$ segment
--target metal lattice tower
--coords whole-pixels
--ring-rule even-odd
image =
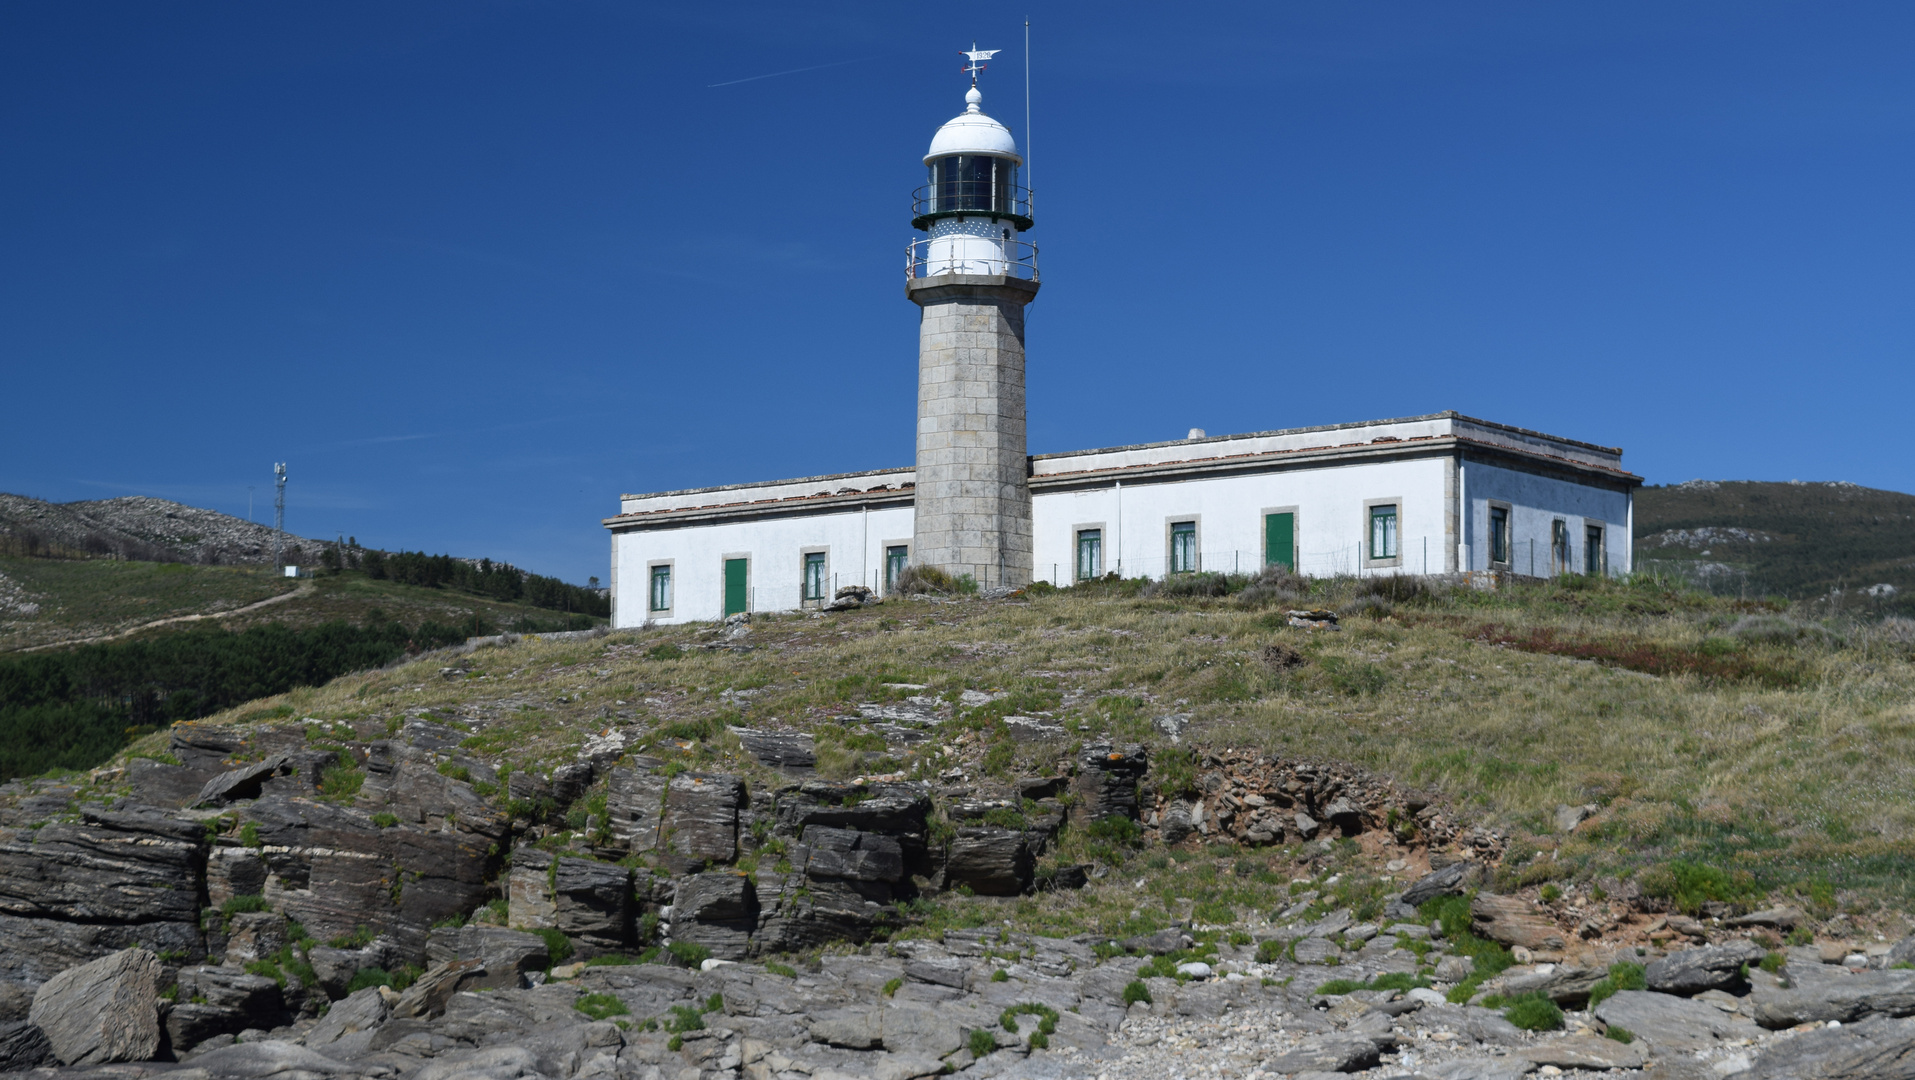
[[[276,493],[275,497],[274,542],[274,556],[276,570],[284,565],[282,556],[284,533],[285,487],[287,480],[287,467],[285,463],[276,463],[274,467]]]

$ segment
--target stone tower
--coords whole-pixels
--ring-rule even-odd
[[[1009,130],[982,112],[974,72],[965,112],[939,128],[925,157],[931,181],[916,192],[913,226],[929,235],[911,244],[906,295],[921,308],[913,563],[973,577],[982,587],[1029,584],[1033,571],[1032,511],[1028,480],[1025,383],[1025,308],[1039,289],[1035,247],[1019,237],[1033,226],[1030,193],[1016,182],[1022,161]]]

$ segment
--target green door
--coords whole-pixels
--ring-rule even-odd
[[[724,602],[724,615],[746,612],[748,603],[748,559],[725,559],[724,567],[725,579]]]
[[[1276,513],[1265,515],[1265,565],[1280,565],[1295,570],[1294,533],[1294,513]]]

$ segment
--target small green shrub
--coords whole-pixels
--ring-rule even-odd
[[[647,657],[654,660],[673,660],[678,659],[685,655],[684,650],[678,646],[669,642],[655,645],[646,651]]]
[[[1612,964],[1606,977],[1596,983],[1591,989],[1589,1002],[1587,1007],[1591,1009],[1617,992],[1625,990],[1646,990],[1645,969],[1643,965],[1624,961]]]
[[[256,823],[249,821],[243,824],[240,830],[239,838],[242,845],[251,848],[263,848],[263,842],[259,837]]]
[[[574,946],[566,935],[555,928],[542,928],[531,931],[541,937],[546,943],[550,965],[555,967],[565,963],[574,953]]]
[[[1635,1035],[1627,1029],[1618,1025],[1609,1025],[1604,1033],[1606,1037],[1625,1045],[1635,1042]]]
[[[703,961],[710,958],[710,951],[707,947],[691,942],[674,942],[666,948],[680,967],[697,968],[701,966]]]
[[[632,955],[613,953],[599,955],[585,961],[586,967],[629,966],[641,964],[642,960]]]
[[[1814,943],[1814,935],[1812,930],[1805,926],[1798,926],[1790,929],[1785,942],[1791,946],[1806,946]]]
[[[439,764],[437,770],[440,774],[464,783],[471,783],[472,777],[468,767],[448,761]]]
[[[1123,1000],[1126,1006],[1140,1002],[1150,1004],[1153,999],[1148,987],[1142,980],[1134,980],[1127,985],[1123,992]]]
[[[271,978],[283,989],[286,985],[286,977],[283,971],[274,961],[261,959],[250,962],[245,965],[245,969],[249,974]]]
[[[620,999],[610,993],[589,993],[579,997],[574,1004],[574,1008],[596,1021],[602,1021],[614,1016],[629,1014],[629,1009]]]
[[[998,968],[993,971],[990,982],[1005,982],[1010,979],[1006,970],[1002,968]]]
[[[1126,816],[1114,815],[1092,822],[1087,831],[1091,839],[1128,846],[1140,846],[1142,839],[1142,830],[1138,823]]]
[[[335,936],[326,943],[329,947],[344,949],[357,949],[362,948],[372,943],[376,936],[370,927],[362,924],[357,927],[350,933]]]
[[[1545,903],[1553,903],[1562,898],[1563,894],[1562,890],[1554,884],[1550,883],[1544,885],[1540,891],[1540,899]]]
[[[1270,964],[1283,960],[1289,943],[1284,940],[1272,938],[1259,943],[1256,955],[1256,960],[1261,963]]]
[[[372,814],[372,821],[375,827],[382,829],[392,828],[400,825],[400,819],[393,813],[383,811]]]
[[[271,911],[271,906],[262,895],[237,895],[221,903],[219,911],[229,919],[235,914],[266,912]]]
[[[769,962],[763,965],[765,972],[787,978],[796,978],[798,974],[794,968],[784,964]]]
[[[394,982],[393,974],[382,968],[362,968],[355,972],[348,984],[347,991],[348,995],[375,986],[392,986]]]
[[[666,1030],[676,1033],[683,1033],[705,1029],[702,1011],[695,1006],[687,1005],[675,1005],[671,1007],[672,1019],[666,1024]]]
[[[1560,1029],[1563,1025],[1563,1011],[1545,995],[1536,993],[1512,1000],[1504,1009],[1504,1016],[1512,1024],[1521,1029],[1531,1031],[1546,1031]]]
[[[1760,969],[1771,974],[1779,973],[1787,964],[1787,957],[1783,952],[1773,951],[1766,955],[1760,963]]]
[[[886,982],[883,986],[881,991],[884,997],[893,997],[902,986],[904,981],[901,977],[894,977]]]
[[[974,1058],[981,1059],[995,1052],[996,1048],[996,1039],[991,1031],[982,1028],[972,1030],[967,1038],[966,1048]]]

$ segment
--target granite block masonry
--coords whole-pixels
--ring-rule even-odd
[[[983,586],[1029,584],[1033,574],[1033,536],[1026,435],[1024,308],[1037,294],[1039,283],[1001,275],[945,275],[909,280],[906,295],[921,308],[920,357],[913,562],[957,575],[969,574]]]

